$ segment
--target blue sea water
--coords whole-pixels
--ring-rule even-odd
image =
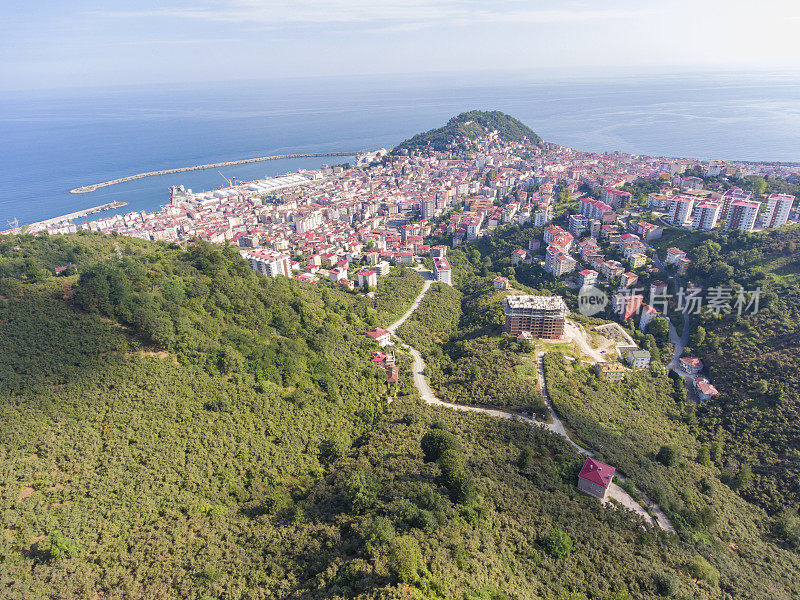
[[[800,76],[737,74],[600,78],[563,81],[539,81],[523,76],[476,74],[435,77],[398,76],[152,86],[4,94],[0,99],[0,230],[13,218],[28,223],[116,200],[129,202],[120,212],[157,209],[168,201],[168,186],[182,184],[196,190],[220,188],[225,182],[215,170],[188,172],[142,179],[80,195],[67,193],[72,188],[141,172],[273,154],[388,148],[417,132],[439,126],[456,113],[472,109],[498,109],[520,118],[546,140],[597,152],[618,150],[651,155],[774,161],[800,161]],[[273,161],[224,168],[224,176],[246,180],[347,160],[332,158]]]

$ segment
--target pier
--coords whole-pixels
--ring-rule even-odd
[[[117,201],[105,204],[60,216],[37,222],[30,225],[29,227],[45,227],[76,219],[82,217],[98,212],[119,208],[127,206],[127,202]]]
[[[215,163],[170,169],[141,173],[108,181],[80,187],[70,190],[70,193],[79,194],[92,192],[100,188],[147,177],[191,171],[225,167],[229,166],[274,160],[301,158],[331,157],[342,156],[357,156],[360,152],[321,152],[319,153],[307,153],[275,155]]]

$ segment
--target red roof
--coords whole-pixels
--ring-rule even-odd
[[[367,335],[375,339],[378,339],[390,333],[390,332],[387,331],[376,327],[376,328],[367,332]]]
[[[578,477],[607,489],[610,484],[615,473],[615,468],[611,466],[591,458],[588,457]]]

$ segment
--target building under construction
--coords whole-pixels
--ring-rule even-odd
[[[563,299],[559,296],[512,295],[505,298],[505,332],[517,336],[521,333],[528,332],[536,337],[544,339],[558,339],[563,337],[565,321],[569,311]]]

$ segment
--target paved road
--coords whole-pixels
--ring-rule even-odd
[[[430,405],[447,407],[455,410],[485,414],[496,418],[517,419],[530,425],[544,428],[564,438],[582,456],[593,456],[593,452],[578,445],[570,438],[562,422],[553,410],[546,388],[543,363],[544,352],[537,353],[537,378],[543,398],[550,412],[552,422],[548,423],[535,420],[510,411],[463,405],[445,402],[437,398],[424,375],[425,364],[419,351],[401,341],[402,345],[413,357],[413,381],[423,401]],[[630,510],[634,511],[648,522],[656,524],[663,529],[674,533],[675,529],[658,506],[647,499],[646,503],[655,515],[655,519],[634,499],[624,490],[613,482],[610,486],[604,503],[613,498]],[[420,304],[431,284],[431,279],[426,279],[425,285],[412,306],[402,317],[388,328],[392,333],[409,318]]]
[[[693,378],[696,376],[686,373],[680,366],[679,359],[688,343],[690,327],[690,314],[684,311],[684,328],[681,336],[678,335],[674,326],[670,321],[669,330],[670,341],[674,346],[673,358],[666,367],[683,378],[687,389],[687,398],[697,401],[699,400],[695,391],[693,384]]]

